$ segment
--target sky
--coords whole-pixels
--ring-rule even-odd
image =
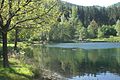
[[[75,4],[85,6],[91,6],[96,5],[106,7],[115,3],[120,2],[120,0],[63,0],[61,1],[65,1]]]

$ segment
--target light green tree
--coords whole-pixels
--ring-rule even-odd
[[[103,33],[102,28],[98,28],[98,33],[97,37],[100,38],[104,37],[104,31]]]
[[[105,37],[116,36],[116,30],[114,28],[114,24],[113,26],[107,25],[102,25],[102,27],[99,27],[98,30],[98,38]]]
[[[88,30],[89,38],[96,38],[97,37],[98,25],[95,20],[92,20],[90,23],[89,27],[88,25]]]
[[[66,20],[65,19],[63,23],[63,21],[59,23],[57,23],[54,25],[52,25],[49,36],[50,36],[50,40],[55,41],[59,41],[60,42],[65,41],[69,41],[71,38],[71,32],[70,27],[71,29],[69,22]]]
[[[84,27],[82,27],[80,32],[79,39],[79,40],[83,40],[87,38],[88,34],[87,29]]]
[[[76,26],[76,38],[77,36],[78,40],[82,40],[86,38],[87,38],[88,32],[87,34],[87,30],[83,25],[81,21],[80,20]]]
[[[77,6],[72,6],[72,15],[71,13],[72,16],[71,17],[75,19],[76,17],[77,19],[78,14],[77,16],[78,10]]]
[[[120,36],[120,20],[117,20],[115,27],[116,31],[117,31],[117,35]]]
[[[48,1],[44,0],[1,0],[0,3],[0,30],[2,34],[3,50],[3,66],[5,67],[9,67],[8,54],[7,56],[8,51],[7,46],[7,36],[8,32],[12,30],[13,29],[17,28],[18,26],[22,26],[23,28],[26,27],[31,27],[31,25],[33,25],[37,23],[37,24],[42,24],[40,23],[47,21],[44,19],[49,19],[48,17],[51,15],[46,15],[53,9],[54,5],[55,7],[57,3],[56,1],[58,0],[46,0]],[[56,13],[55,11],[54,13]],[[36,23],[34,23],[35,21]]]

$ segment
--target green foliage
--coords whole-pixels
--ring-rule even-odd
[[[81,22],[82,21],[79,21],[76,29],[76,38],[77,36],[78,40],[82,40],[87,38],[88,33],[86,28],[85,28]]]
[[[98,28],[98,36],[96,37],[100,38],[104,37],[104,31],[103,33],[102,28]]]
[[[13,42],[15,38],[14,34],[15,36],[15,30],[11,30],[11,32],[8,32],[8,36],[7,34],[8,38],[8,42]]]
[[[36,28],[46,25],[47,25],[47,26],[51,24],[51,23],[54,24],[59,13],[59,10],[57,6],[55,5],[58,5],[56,0],[39,0],[41,1],[33,0],[19,0],[21,1],[17,0],[19,1],[11,1],[10,3],[7,1],[2,1],[5,2],[1,6],[0,13],[1,14],[0,19],[2,20],[0,25],[0,31],[5,32],[11,31],[8,34],[8,40],[10,41],[14,41],[14,39],[15,31],[11,29],[18,29],[19,31],[19,38],[21,38],[27,40],[29,39],[27,38],[31,38],[32,41],[31,35],[32,36],[34,36],[34,38],[37,38],[33,35],[30,34],[32,34],[32,33],[37,35],[41,33],[36,33],[39,31],[37,30],[41,31],[41,30]],[[0,2],[1,5],[2,4],[1,2]],[[38,37],[37,40],[39,40]]]
[[[80,20],[79,22],[78,18],[73,18],[72,16],[69,20],[69,25],[70,23],[69,27],[70,25],[70,31],[71,39],[75,39],[76,37],[75,38],[77,26],[81,25],[80,24]]]
[[[90,22],[94,19],[99,25],[107,24],[108,25],[113,25],[117,20],[118,18],[119,20],[120,13],[119,8],[120,8],[119,4],[118,6],[116,5],[111,7],[107,7],[93,6],[87,7],[89,6],[85,7],[87,6],[77,6],[72,4],[66,3],[65,3],[63,7],[65,7],[63,8],[68,10],[66,11],[69,11],[67,15],[67,16],[72,15],[70,16],[75,16],[76,17],[77,16],[80,21],[81,19],[81,21],[84,25],[86,28],[88,26]]]
[[[63,21],[65,22],[62,22],[57,25],[53,25],[50,31],[49,37],[50,35],[50,40],[57,41],[69,41],[71,37],[69,36],[71,36],[70,33],[70,26],[68,22],[67,21]]]
[[[14,13],[18,8],[22,8],[17,13],[17,15],[12,18],[11,21],[9,29],[14,26],[14,24],[20,21],[28,19],[30,19],[32,20],[30,20],[17,24],[16,27],[19,31],[18,32],[18,41],[47,41],[51,40],[56,41],[68,41],[76,39],[94,38],[99,37],[99,38],[104,37],[108,37],[112,35],[115,36],[117,30],[117,34],[119,34],[120,32],[119,28],[118,28],[120,24],[118,23],[120,22],[119,19],[116,23],[117,18],[119,17],[119,13],[118,8],[120,7],[114,7],[116,6],[106,8],[97,6],[89,7],[83,7],[70,4],[61,2],[62,1],[57,1],[58,3],[49,11],[50,7],[52,7],[56,1],[57,0],[41,0],[41,2],[39,1],[34,0],[24,7],[23,6],[26,2],[23,0],[21,0],[19,5],[16,0],[12,2],[12,8],[9,10]],[[13,30],[8,33],[8,40],[9,42],[13,42],[14,40],[15,30]],[[6,6],[2,13],[3,17],[4,23],[6,22],[5,16],[9,17],[8,16],[7,14],[3,15],[4,13],[8,13],[8,8],[9,6],[7,4],[8,0],[7,2],[6,0],[5,5]],[[115,30],[113,27],[105,25],[106,26],[102,26],[100,25],[107,24],[113,24],[116,22]],[[33,19],[31,18],[37,17],[39,18]],[[86,30],[87,27],[87,32]],[[99,25],[99,29],[98,27]]]
[[[100,29],[101,32],[99,32],[99,37],[102,32],[102,36],[100,37],[107,37],[112,36],[116,36],[116,31],[113,26],[103,25]]]
[[[71,14],[73,19],[77,18],[78,14],[76,13],[78,13],[78,9],[77,6],[72,6],[72,14]]]
[[[120,36],[120,21],[119,19],[116,23],[115,28],[117,32],[117,35]]]
[[[79,39],[80,37],[83,41],[83,39],[87,39],[88,35],[87,29],[84,27],[81,28],[80,36]]]
[[[95,20],[92,20],[90,23],[90,25],[88,27],[89,38],[96,38],[97,36],[98,25]]]
[[[108,37],[112,36],[116,36],[116,32],[117,33],[115,29],[109,26],[107,31],[105,32],[105,36],[109,36]]]

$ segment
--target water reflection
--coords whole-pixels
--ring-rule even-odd
[[[70,80],[120,80],[120,61],[120,48],[104,49],[83,49],[65,48],[57,48],[53,47],[37,46],[33,46],[34,59],[38,62],[40,63],[37,65],[42,65],[43,67],[51,70],[58,73],[67,78]]]
[[[84,76],[78,76],[74,77],[71,79],[68,80],[120,80],[120,77],[117,75],[107,72],[106,73],[102,73],[95,75],[91,74],[87,75],[89,74],[85,74]]]

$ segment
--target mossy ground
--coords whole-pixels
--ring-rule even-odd
[[[32,80],[33,72],[32,74],[31,66],[27,64],[23,63],[25,62],[20,59],[15,58],[17,57],[13,57],[11,58],[10,56],[9,60],[10,64],[10,68],[3,68],[2,62],[2,58],[0,56],[0,80]],[[21,48],[23,48],[27,46],[28,45],[22,42],[19,42],[18,45],[19,48],[17,49],[21,50]],[[12,44],[8,44],[8,52],[12,50],[13,50],[13,48],[14,44],[10,43]],[[0,43],[0,55],[2,52],[2,43]]]
[[[31,70],[30,71],[30,66],[29,66],[25,64],[23,64],[18,60],[14,58],[10,58],[9,60],[10,62],[10,66],[12,67],[8,68],[3,68],[2,65],[2,61],[0,58],[0,80],[33,80],[31,79],[33,75],[33,74]]]

